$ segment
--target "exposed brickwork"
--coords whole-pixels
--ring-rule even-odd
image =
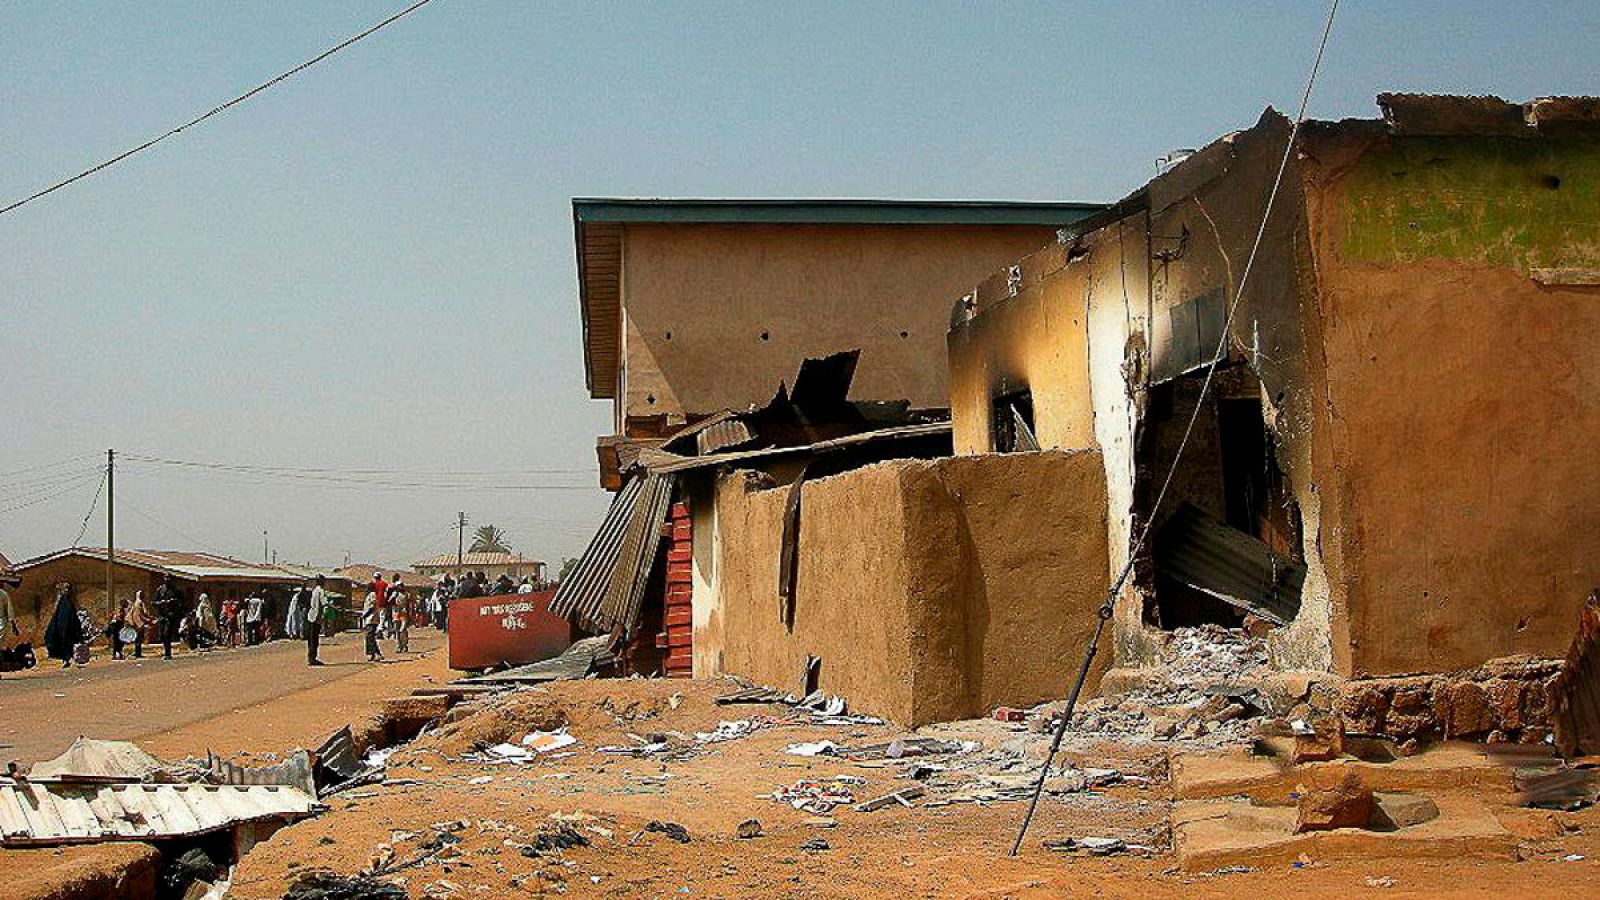
[[[1551,683],[1560,668],[1560,661],[1521,656],[1493,660],[1472,670],[1458,673],[1355,680],[1340,683],[1333,706],[1343,719],[1346,730],[1353,733],[1383,735],[1399,740],[1414,738],[1465,738],[1537,743],[1551,733]]]
[[[664,671],[668,677],[691,677],[692,671],[692,520],[685,502],[676,502],[670,506],[666,555],[667,563],[664,619],[662,630],[657,636],[657,646],[665,650]]]

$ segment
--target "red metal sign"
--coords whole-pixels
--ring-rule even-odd
[[[577,635],[570,622],[547,611],[555,591],[548,590],[525,594],[512,594],[450,601],[448,628],[449,665],[454,670],[478,670],[503,665],[521,665],[554,657],[571,645]]]

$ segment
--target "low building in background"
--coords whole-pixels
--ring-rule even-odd
[[[216,608],[229,599],[241,600],[253,592],[266,591],[276,604],[305,580],[283,568],[203,552],[167,550],[138,550],[117,548],[113,556],[113,580],[115,600],[131,599],[138,590],[150,601],[163,576],[169,576],[194,602],[204,592]],[[106,549],[73,547],[38,556],[15,565],[21,584],[13,593],[13,603],[26,635],[31,625],[37,638],[42,632],[54,607],[57,585],[65,581],[75,588],[79,608],[89,613],[97,625],[103,625],[112,609],[106,594]]]
[[[463,571],[484,572],[492,584],[502,573],[518,583],[524,577],[530,578],[537,584],[542,585],[548,582],[547,570],[545,562],[515,552],[469,552],[462,554],[446,553],[415,562],[411,568],[429,578],[431,582],[447,574],[458,577]]]
[[[399,576],[400,583],[415,594],[423,596],[431,592],[437,582],[437,577],[414,570],[391,568],[383,568],[369,563],[352,563],[332,570],[335,575],[347,581],[359,608],[359,601],[365,594],[366,586],[372,582],[376,574],[381,573],[386,582],[393,583],[395,575]]]

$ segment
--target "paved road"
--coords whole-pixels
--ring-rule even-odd
[[[320,657],[329,664],[318,669],[305,666],[303,642],[280,641],[261,646],[183,655],[167,662],[147,654],[145,660],[97,660],[83,668],[60,669],[51,661],[30,672],[0,674],[0,760],[37,760],[55,756],[80,734],[98,738],[131,740],[167,731],[371,670],[374,665],[364,662],[360,633],[345,633],[323,641]],[[429,629],[412,630],[412,653],[403,659],[443,646],[442,636]]]

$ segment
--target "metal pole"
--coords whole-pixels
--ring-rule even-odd
[[[106,485],[107,504],[106,521],[107,535],[106,542],[106,592],[107,622],[115,615],[114,582],[114,449],[107,449]]]
[[[464,512],[458,512],[458,544],[457,577],[460,577],[464,563],[464,530],[467,520]]]
[[[268,530],[263,528],[263,563],[265,564],[270,562],[269,555]]]
[[[1097,651],[1098,644],[1107,621],[1111,618],[1114,608],[1110,599],[1097,610],[1097,620],[1084,657],[1056,727],[1047,757],[1039,773],[1023,822],[1009,855],[1015,857],[1019,851],[1034,815],[1053,761],[1059,749]]]

